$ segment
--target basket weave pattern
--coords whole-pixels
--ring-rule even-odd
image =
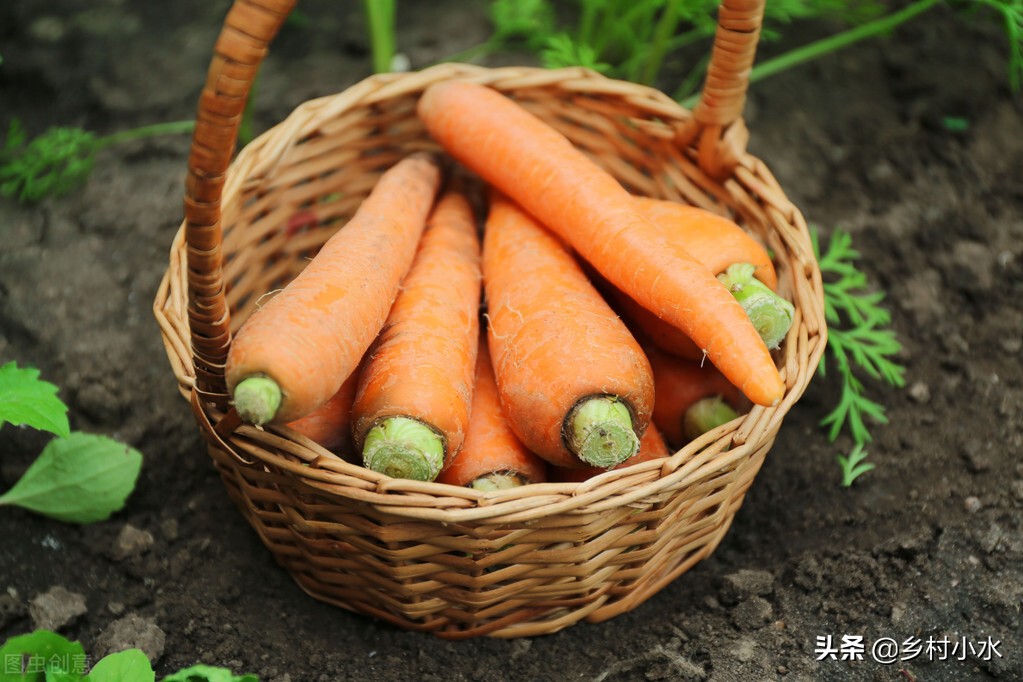
[[[725,110],[710,106],[690,112],[654,89],[608,79],[583,69],[486,68],[448,64],[415,73],[377,75],[335,95],[303,103],[287,119],[241,150],[228,169],[237,123],[230,110],[220,109],[208,85],[201,102],[186,199],[186,220],[171,247],[170,265],[154,304],[171,366],[209,444],[208,450],[235,503],[274,555],[306,592],[318,599],[415,629],[455,638],[483,635],[514,637],[554,632],[582,619],[598,622],[632,609],[712,552],[722,539],[775,438],[784,416],[803,392],[825,347],[822,286],[805,222],[762,162],[744,152],[745,131],[739,118],[743,93],[725,83]],[[261,297],[284,286],[352,215],[383,171],[414,150],[437,149],[414,114],[417,99],[429,84],[454,77],[484,83],[512,97],[566,135],[633,193],[681,201],[731,216],[774,251],[782,293],[796,304],[795,322],[776,357],[788,390],[781,404],[772,408],[754,407],[750,413],[703,436],[670,457],[603,474],[584,483],[541,484],[492,493],[391,478],[348,463],[285,427],[256,428],[239,423],[223,389],[223,359],[232,334],[259,305]],[[231,10],[211,69],[209,83],[249,79],[290,2],[239,3]],[[753,55],[725,49],[741,81]],[[238,20],[263,42],[234,45]],[[750,8],[740,8],[739,29],[748,33]],[[309,219],[289,229],[289,219],[304,211]]]

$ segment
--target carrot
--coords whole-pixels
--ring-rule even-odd
[[[702,263],[726,285],[743,307],[768,348],[775,348],[785,336],[792,322],[794,311],[792,304],[774,293],[777,283],[777,276],[767,250],[731,220],[702,209],[673,202],[637,196],[640,208],[649,219],[668,236],[685,244],[686,251]],[[651,341],[660,348],[684,357],[700,359],[704,353],[683,331],[660,318],[620,291],[612,287],[609,293],[618,311],[632,325],[642,330]]]
[[[476,367],[476,380],[468,431],[462,448],[437,478],[437,482],[483,490],[503,489],[546,481],[546,463],[527,449],[518,439],[508,425],[501,408],[498,392],[486,342],[480,344]]]
[[[507,198],[494,193],[484,235],[483,269],[489,321],[488,340],[502,405],[511,427],[526,447],[552,464],[577,467],[586,464],[608,468],[636,454],[639,437],[648,425],[653,404],[653,382],[649,364],[635,339],[596,290],[565,246]]]
[[[362,370],[353,409],[353,438],[367,468],[395,477],[431,481],[462,445],[468,427],[478,346],[481,288],[480,245],[471,205],[461,192],[447,191],[435,205],[412,266],[393,305],[384,328]]]
[[[655,401],[653,420],[667,441],[674,446],[681,446],[698,435],[738,416],[736,410],[746,408],[745,399],[739,390],[713,367],[706,363],[677,357],[648,346],[646,351],[654,373],[655,389]]]
[[[241,419],[255,424],[292,422],[314,411],[336,393],[345,379],[350,376],[384,323],[399,286],[414,257],[416,248],[440,181],[440,168],[431,156],[415,153],[388,170],[348,223],[327,241],[307,267],[281,292],[248,319],[232,342],[226,366],[227,384]]]
[[[358,371],[354,371],[338,390],[324,405],[298,420],[288,423],[287,426],[317,443],[326,449],[337,453],[346,452],[350,449],[351,435],[351,426],[350,417],[358,379]]]
[[[669,456],[670,452],[655,424],[651,423],[641,439],[638,453],[632,458],[614,467],[613,470],[620,470],[647,461]],[[581,482],[608,470],[597,467],[589,467],[582,469],[572,469],[561,467],[551,467],[551,478],[559,482]]]
[[[784,394],[784,384],[769,352],[739,304],[703,265],[688,254],[680,243],[667,237],[642,214],[632,196],[613,178],[557,132],[506,97],[487,87],[463,81],[442,81],[429,86],[419,101],[418,112],[432,136],[453,156],[510,197],[547,227],[558,234],[612,283],[663,319],[685,331],[707,354],[711,361],[754,401],[766,405],[776,404]]]

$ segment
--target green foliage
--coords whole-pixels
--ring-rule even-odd
[[[103,436],[70,431],[66,406],[56,395],[57,387],[40,379],[38,370],[31,368],[19,369],[13,361],[0,367],[0,428],[6,421],[18,427],[22,425],[53,433],[59,437],[51,441],[18,482],[0,497],[0,505],[18,506],[61,521],[84,524],[103,520],[122,508],[135,485],[143,458],[138,451]]]
[[[251,674],[235,675],[227,669],[202,665],[198,665],[180,671],[164,678],[162,682],[259,682],[258,677]]]
[[[123,507],[127,498],[134,488],[142,462],[142,455],[136,450],[103,436],[74,432],[67,437],[51,441],[21,479],[6,493],[0,497],[0,505],[15,505],[61,521],[83,524],[104,520]]]
[[[150,662],[144,652],[138,649],[131,649],[107,655],[97,663],[83,680],[83,682],[154,682],[155,674]]]
[[[966,6],[974,5],[994,11],[999,16],[1009,44],[1008,75],[1010,86],[1013,91],[1019,91],[1023,83],[1023,0],[966,0]]]
[[[905,368],[893,360],[901,348],[892,329],[887,326],[891,321],[890,313],[881,306],[885,293],[870,290],[866,275],[855,265],[860,255],[852,246],[852,236],[841,230],[834,230],[825,253],[821,253],[816,231],[812,231],[813,245],[824,279],[824,295],[825,313],[828,324],[828,353],[841,383],[841,392],[838,404],[820,423],[828,429],[828,436],[833,442],[846,427],[858,448],[872,439],[867,420],[883,424],[888,422],[883,405],[866,396],[864,383],[856,374],[857,369],[874,380],[896,387],[904,386]],[[851,470],[867,455],[856,453],[856,460],[849,464],[843,463],[843,471]],[[821,375],[825,375],[828,363],[823,356],[818,369]],[[859,465],[856,476],[868,470],[873,465]],[[846,461],[854,458],[852,452]]]
[[[34,202],[48,196],[61,196],[80,184],[87,177],[93,166],[97,140],[93,134],[81,129],[65,127],[52,127],[40,136],[29,141],[19,119],[13,119],[10,125],[4,145],[0,152],[0,195],[15,197],[24,202]]]
[[[5,422],[17,426],[26,426],[50,432],[58,436],[67,436],[70,432],[66,405],[56,396],[58,390],[56,386],[39,378],[39,370],[32,368],[18,368],[13,361],[0,366],[0,429]]]
[[[23,127],[18,119],[12,119],[3,147],[0,150],[0,195],[16,198],[24,203],[34,203],[45,198],[61,196],[76,188],[86,180],[95,163],[97,153],[106,147],[125,141],[163,135],[190,132],[194,129],[194,121],[167,122],[125,130],[105,137],[99,137],[83,129],[66,127],[51,127],[41,135],[29,141]]]
[[[58,634],[43,630],[11,638],[0,649],[0,682],[154,682],[155,676],[152,666],[145,653],[138,649],[131,649],[107,655],[89,669],[89,660],[79,642],[72,642]],[[164,677],[162,682],[260,682],[256,675],[235,675],[228,669],[202,665],[197,665]],[[11,660],[18,662],[18,673],[9,668]]]
[[[861,475],[875,468],[874,463],[867,463],[863,461],[867,457],[867,453],[863,450],[864,445],[862,443],[856,445],[847,457],[840,454],[836,457],[842,471],[842,485],[849,488],[855,480]]]
[[[87,662],[83,647],[77,642],[72,642],[53,632],[42,630],[11,638],[0,648],[0,680],[14,682],[48,682],[56,679],[69,680],[79,680],[86,670]],[[20,661],[18,673],[8,669],[12,660]]]

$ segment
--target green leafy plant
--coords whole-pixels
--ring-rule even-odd
[[[18,368],[13,361],[0,367],[0,428],[6,423],[54,433],[58,437],[50,442],[18,482],[0,497],[0,505],[18,506],[61,521],[84,524],[103,520],[122,508],[135,485],[142,463],[142,456],[137,450],[104,436],[71,431],[67,416],[68,407],[57,397],[57,387],[40,379],[38,369]]]
[[[51,631],[39,630],[31,633],[9,639],[0,649],[0,679],[4,682],[155,682],[155,673],[145,653],[138,649],[131,649],[107,655],[90,667],[90,662],[79,642],[73,642]],[[228,669],[203,665],[197,665],[177,672],[162,678],[162,682],[260,682],[255,675],[235,675]]]
[[[847,428],[856,446],[847,458],[838,458],[844,473],[843,484],[848,485],[859,475],[871,469],[873,465],[860,464],[867,454],[861,450],[863,445],[872,440],[867,420],[882,424],[888,422],[884,406],[866,395],[863,381],[855,374],[858,369],[870,378],[895,387],[903,387],[905,368],[893,359],[902,348],[890,326],[891,315],[881,304],[884,299],[884,292],[870,290],[866,274],[856,266],[861,254],[853,248],[851,235],[842,230],[834,230],[825,251],[821,252],[818,236],[815,229],[811,234],[814,248],[824,280],[824,295],[825,313],[828,324],[828,354],[822,358],[818,370],[822,376],[826,374],[828,355],[842,385],[838,404],[820,423],[828,429],[828,437],[832,442]]]
[[[101,137],[80,128],[68,127],[52,127],[39,136],[29,140],[23,126],[17,118],[10,124],[4,144],[0,151],[0,194],[30,203],[49,197],[62,196],[84,182],[93,168],[97,154],[105,148],[122,142],[156,136],[189,132],[194,128],[194,121],[181,121],[156,124],[127,130]]]
[[[390,71],[396,51],[396,0],[364,0],[363,4],[370,36],[374,72],[379,73]]]
[[[864,446],[862,443],[856,445],[848,455],[849,456],[837,455],[837,459],[840,465],[842,472],[842,485],[849,488],[855,480],[862,474],[875,468],[874,463],[867,463],[863,461],[867,456],[868,453],[863,450]]]

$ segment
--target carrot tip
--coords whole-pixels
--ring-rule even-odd
[[[692,440],[709,431],[738,417],[738,413],[719,396],[715,396],[697,401],[687,410],[683,418],[683,431],[686,438]]]
[[[486,474],[476,479],[469,485],[472,489],[484,492],[512,489],[526,484],[526,481],[519,475],[512,472]]]
[[[753,276],[756,266],[746,263],[732,264],[724,273],[717,277],[727,288],[741,305],[769,350],[777,348],[788,332],[794,317],[794,307],[790,302],[777,294]]]
[[[363,460],[366,467],[372,470],[392,477],[423,481],[434,481],[444,464],[444,445],[440,436],[430,427],[420,422],[404,417],[390,417],[375,425],[367,434],[363,448]]]
[[[567,442],[569,449],[583,461],[592,466],[608,469],[612,468],[636,454],[639,448],[639,440],[634,431],[630,412],[624,402],[613,396],[600,396],[587,399],[579,403],[568,415]]]
[[[274,380],[264,376],[252,376],[241,381],[235,388],[233,397],[235,409],[243,420],[254,425],[262,425],[271,421],[279,409],[282,398],[281,389]]]

